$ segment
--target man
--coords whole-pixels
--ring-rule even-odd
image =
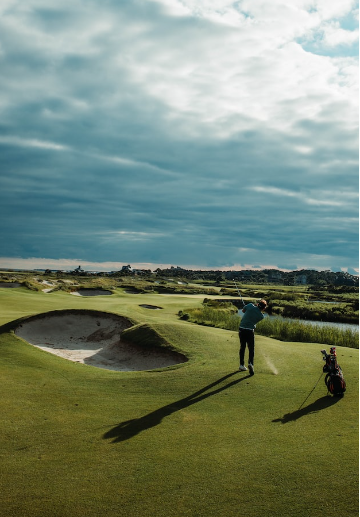
[[[254,360],[255,338],[255,330],[256,324],[264,318],[263,312],[266,310],[267,305],[266,301],[261,299],[256,306],[252,303],[247,304],[242,310],[244,314],[241,319],[239,331],[240,345],[239,358],[240,356],[240,364],[239,371],[247,371],[247,369],[244,365],[244,358],[246,346],[247,344],[249,351],[249,359],[248,366],[250,375],[254,375]]]

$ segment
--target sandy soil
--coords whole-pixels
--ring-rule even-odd
[[[120,336],[121,332],[131,326],[130,322],[124,317],[93,311],[83,311],[69,310],[32,317],[25,321],[15,329],[15,334],[31,344],[45,351],[52,353],[69,360],[101,368],[119,371],[135,371],[156,369],[181,363],[186,359],[181,360],[179,355],[169,351],[148,349],[121,341]]]
[[[102,289],[92,289],[88,288],[90,289],[80,289],[74,292],[70,293],[70,294],[78,296],[93,296],[106,295],[110,295],[114,294],[111,291]]]

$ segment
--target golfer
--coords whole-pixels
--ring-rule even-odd
[[[244,314],[241,320],[239,329],[240,349],[239,353],[240,361],[239,371],[247,371],[247,369],[244,365],[244,359],[247,344],[249,351],[249,359],[248,366],[250,375],[254,375],[254,360],[255,338],[255,330],[256,324],[264,318],[263,312],[266,310],[267,305],[266,301],[262,299],[255,305],[252,303],[246,304],[242,310]]]

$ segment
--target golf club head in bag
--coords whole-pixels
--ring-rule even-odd
[[[341,367],[337,362],[336,347],[331,347],[329,355],[325,350],[321,350],[325,364],[322,371],[326,373],[325,379],[325,383],[329,392],[334,396],[338,397],[342,397],[346,390],[346,384]]]

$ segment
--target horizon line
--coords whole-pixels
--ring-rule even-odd
[[[79,266],[86,272],[92,271],[101,272],[117,271],[122,269],[123,266],[131,265],[131,269],[142,269],[154,271],[157,269],[181,269],[193,271],[261,271],[269,269],[281,272],[290,272],[306,270],[321,272],[328,271],[332,272],[347,273],[353,276],[359,276],[359,268],[350,268],[357,273],[353,274],[348,272],[348,268],[342,268],[338,271],[334,271],[329,267],[317,268],[300,265],[295,268],[286,268],[273,265],[265,265],[235,264],[231,266],[214,266],[184,265],[177,265],[162,263],[140,262],[133,263],[127,262],[112,262],[108,261],[100,262],[87,261],[80,259],[51,259],[30,257],[28,258],[22,258],[0,257],[0,270],[9,269],[30,270],[68,270]]]

